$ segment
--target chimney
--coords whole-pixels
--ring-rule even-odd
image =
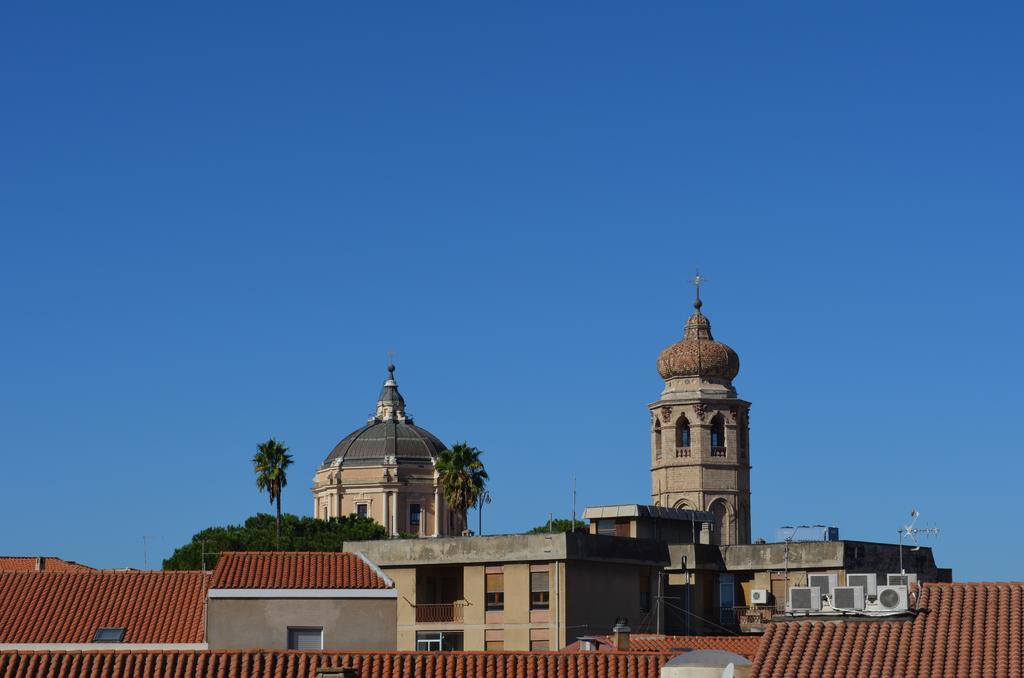
[[[359,678],[359,672],[357,668],[353,667],[324,667],[316,670],[315,678]]]
[[[41,572],[45,570],[45,557],[36,557],[35,561],[35,571]]]
[[[630,636],[631,630],[628,624],[628,619],[624,618],[618,618],[612,630],[612,643],[616,651],[628,651],[630,648]]]

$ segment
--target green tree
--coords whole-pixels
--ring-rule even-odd
[[[528,531],[527,534],[555,533],[568,532],[573,531],[573,525],[571,519],[564,519],[558,518],[550,521],[550,524],[547,522]],[[574,523],[577,528],[584,524],[578,520]]]
[[[221,552],[230,551],[273,551],[278,544],[285,550],[299,551],[334,552],[343,550],[344,542],[383,539],[387,537],[385,528],[370,518],[353,514],[345,517],[326,520],[289,514],[282,514],[280,539],[277,538],[277,521],[274,515],[261,513],[247,519],[242,525],[213,526],[194,534],[189,542],[177,548],[162,564],[165,570],[196,570],[213,568]]]
[[[489,477],[480,458],[483,452],[463,442],[456,444],[440,453],[436,464],[443,493],[448,507],[459,517],[461,531],[467,528],[467,510],[475,504]]]
[[[257,452],[252,459],[256,476],[256,485],[261,492],[267,491],[271,504],[276,503],[276,532],[278,544],[280,542],[281,522],[281,493],[287,482],[286,470],[293,460],[292,456],[288,453],[288,448],[273,437],[257,446]]]

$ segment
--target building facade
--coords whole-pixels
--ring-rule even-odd
[[[237,552],[222,554],[215,568],[206,601],[206,638],[209,649],[229,649],[251,647],[274,649],[315,650],[335,649],[394,650],[396,629],[396,592],[392,581],[363,556],[354,553]]]
[[[351,433],[338,443],[315,473],[312,490],[314,515],[325,520],[352,514],[365,515],[385,526],[389,535],[440,536],[450,534],[455,528],[454,515],[447,509],[435,467],[438,455],[447,448],[436,436],[415,424],[405,409],[405,403],[394,377],[395,365],[388,365],[388,376],[381,389],[375,412],[366,425]]]
[[[364,553],[393,580],[397,593],[397,649],[402,650],[559,650],[583,635],[610,632],[617,618],[627,618],[635,632],[653,632],[660,629],[657,600],[660,572],[669,564],[667,546],[655,541],[591,534],[581,532],[569,533],[483,536],[436,539],[411,539],[345,543],[345,549]]]
[[[683,338],[662,351],[657,362],[658,370],[665,383],[661,397],[649,406],[651,417],[651,435],[652,503],[658,506],[709,512],[714,515],[711,538],[713,544],[745,544],[751,542],[750,493],[749,402],[739,399],[732,383],[739,370],[739,358],[735,351],[712,337],[710,322],[702,312],[698,286],[695,310],[684,326]]]

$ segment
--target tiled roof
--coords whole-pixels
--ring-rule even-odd
[[[355,653],[243,650],[215,651],[92,651],[0,652],[0,676],[7,678],[42,678],[52,676],[101,676],[108,678],[312,678],[319,667],[356,667],[360,678],[634,678],[658,678],[661,666],[671,658],[667,655],[618,653],[500,652],[389,652]]]
[[[1024,670],[1024,583],[970,583],[938,584],[928,583],[923,586],[918,615],[911,621],[786,622],[768,625],[752,671],[757,678],[814,676],[823,678],[873,676],[916,678],[947,676],[996,676],[1021,677]]]
[[[229,552],[221,555],[214,570],[211,589],[378,589],[391,588],[392,584],[381,577],[367,561],[356,553],[320,552]]]
[[[43,566],[42,571],[49,572],[84,572],[93,571],[93,568],[75,562],[53,557],[32,557],[0,556],[0,572],[33,572],[38,571],[38,561],[41,560]]]
[[[204,639],[203,615],[207,576],[199,572],[169,571],[138,571],[130,572],[97,571],[78,573],[0,573],[0,643],[90,643],[98,627],[125,627],[124,643],[201,643]]]
[[[641,652],[679,654],[679,650],[698,650],[711,649],[727,651],[744,656],[752,660],[756,656],[761,640],[761,636],[689,636],[646,634],[631,634],[628,652]],[[613,642],[610,636],[592,636],[599,644],[599,651],[615,651]],[[580,651],[578,641],[567,647],[565,651]]]
[[[630,651],[671,653],[676,654],[676,650],[683,648],[691,650],[717,649],[742,655],[752,659],[756,656],[761,640],[760,636],[664,636],[656,635],[634,634],[630,640]]]

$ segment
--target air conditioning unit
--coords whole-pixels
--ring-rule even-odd
[[[876,596],[877,580],[877,575],[874,573],[852,574],[846,574],[846,586],[851,587],[858,586],[862,588],[865,596],[870,598]]]
[[[768,604],[768,591],[764,589],[753,589],[751,592],[751,604],[760,605],[764,605]]]
[[[791,587],[789,590],[789,600],[787,606],[787,611],[792,612],[812,612],[821,610],[821,590],[817,587]]]
[[[860,586],[848,586],[838,587],[833,588],[832,597],[832,605],[834,609],[841,610],[865,610],[865,597],[864,588]]]
[[[832,589],[838,585],[838,574],[810,574],[808,577],[808,586],[812,587],[816,587],[820,589],[822,595],[831,595]]]
[[[918,583],[918,577],[916,573],[907,573],[903,574],[893,573],[887,574],[887,585],[892,586],[908,586]]]
[[[883,611],[899,611],[908,609],[908,598],[906,586],[884,586],[877,589],[877,595],[876,604],[879,609]]]

